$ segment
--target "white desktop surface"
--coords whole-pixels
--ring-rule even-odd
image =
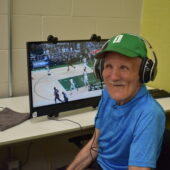
[[[75,131],[80,129],[79,125],[65,120],[64,121],[50,120],[45,116],[40,116],[42,117],[32,118],[18,125],[8,129],[4,131],[0,131],[0,145],[4,145],[34,139],[55,135],[68,132]],[[69,112],[72,114],[66,114],[63,118],[62,116],[58,119],[68,119],[79,123],[83,129],[93,127],[94,123],[94,120],[97,110],[90,110],[82,109],[80,113],[73,114],[73,112]],[[8,107],[13,110],[16,111],[24,113],[29,112],[29,101],[28,96],[24,96],[22,97],[15,97],[0,99],[0,107]],[[157,101],[161,104],[165,111],[170,111],[170,97],[166,98],[157,99]]]
[[[51,120],[46,117],[48,116],[40,116],[42,117],[32,118],[28,120],[27,120],[20,124],[8,129],[4,131],[0,131],[0,145],[3,145],[18,142],[49,136],[79,130],[80,126],[77,124],[69,121],[63,120],[64,121]],[[97,111],[98,110],[85,111],[85,109],[81,109],[84,111],[82,113],[78,113],[74,114],[75,113],[71,112],[70,111],[71,115],[65,114],[65,116],[62,116],[58,119],[68,119],[79,123],[83,129],[93,127],[94,123],[94,118]],[[10,98],[0,99],[0,107],[8,107],[13,110],[16,111],[23,113],[28,113],[29,111],[29,101],[28,96],[24,96],[22,97],[14,97]]]

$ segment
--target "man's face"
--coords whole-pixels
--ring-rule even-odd
[[[140,86],[139,77],[139,70],[141,62],[141,59],[137,57],[133,58],[128,57],[115,52],[110,52],[106,54],[104,61],[104,69],[102,74],[103,76],[104,81],[106,85],[106,87],[111,97],[116,100],[119,105],[121,105],[128,102],[130,100],[135,96]]]

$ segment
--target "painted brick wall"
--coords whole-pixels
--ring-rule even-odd
[[[101,35],[102,38],[109,38],[115,34],[125,32],[139,34],[140,32],[141,15],[142,7],[142,0],[85,0],[28,0],[13,0],[13,5],[12,9],[13,13],[12,20],[12,62],[13,94],[14,96],[27,95],[28,93],[26,50],[26,41],[35,41],[46,40],[47,36],[51,34],[57,36],[59,40],[80,39],[88,39],[94,33]],[[7,20],[7,4],[6,0],[0,0],[0,36],[2,41],[0,41],[0,78],[0,97],[4,97],[8,95],[8,71],[7,52],[8,54],[7,45],[7,27],[8,29]]]
[[[5,0],[0,0],[0,97],[8,96],[8,14],[8,10],[7,1]]]

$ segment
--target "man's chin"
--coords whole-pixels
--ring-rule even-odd
[[[109,88],[111,89],[109,91],[112,93],[110,94],[122,95],[127,92],[127,89],[125,89],[125,86],[114,86]]]
[[[117,101],[123,101],[125,99],[124,95],[116,94],[111,95],[112,98]]]

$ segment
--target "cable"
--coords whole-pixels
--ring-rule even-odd
[[[98,147],[93,147],[94,142],[96,137],[96,131],[94,129],[94,135],[92,143],[90,149],[90,155],[93,163],[93,161],[95,161],[93,157],[92,152],[93,151],[98,153],[98,151],[94,149]]]
[[[94,142],[96,137],[96,132],[94,129],[94,135],[92,143],[90,149],[90,154],[92,161],[94,161],[93,154],[92,156],[92,151],[99,153],[99,151],[95,149],[98,149],[98,147],[93,147]],[[82,138],[83,136],[83,130],[81,124],[80,124],[77,122],[67,119],[54,119],[57,121],[69,121],[76,124],[80,127],[81,133]],[[103,101],[103,89],[102,91],[101,100],[101,104],[99,106],[98,113],[101,109],[101,108]],[[85,141],[84,138],[83,140]],[[101,83],[102,85],[102,82]]]
[[[95,149],[97,149],[97,147],[92,147],[94,143],[96,136],[96,131],[94,131],[94,136],[91,147],[90,148],[90,154],[92,161],[94,161],[93,154],[92,156],[92,151],[99,152]],[[81,124],[80,124],[77,122],[67,119],[58,119],[55,121],[69,121],[78,125],[79,125],[81,132],[82,139],[84,137],[83,134],[83,130]],[[85,141],[85,139],[82,140]],[[83,143],[84,143],[84,142],[83,141]]]
[[[96,147],[92,147],[94,143],[96,136],[96,131],[94,131],[94,136],[90,149],[90,155],[93,163],[94,159],[92,153],[92,151],[99,152],[95,149],[99,149]],[[83,139],[84,135],[83,134],[83,130],[81,124],[80,124],[77,122],[67,119],[58,119],[55,121],[69,121],[78,125],[79,125],[81,132],[82,140],[85,141],[85,139]],[[83,143],[84,143],[84,142],[83,141]],[[84,147],[84,144],[83,145]]]
[[[68,121],[78,125],[79,126],[82,139],[82,144],[84,147],[85,139],[83,133],[83,129],[80,123],[76,122],[72,120],[66,119],[54,119],[57,121]]]
[[[93,147],[94,142],[96,137],[96,129],[94,132],[94,135],[92,143],[90,149],[90,153],[92,161],[95,161],[92,154],[92,151],[99,153],[101,152],[97,151],[99,150],[99,147]],[[100,112],[103,101],[103,91],[102,89],[101,100],[101,105],[100,103],[98,110],[98,114]],[[102,82],[101,81],[101,83],[102,83]],[[96,149],[97,149],[98,150],[96,150]]]
[[[80,130],[82,130],[82,128],[81,124],[80,124],[77,122],[67,119],[54,119],[57,121],[69,121],[76,124],[80,127]]]
[[[34,142],[30,142],[27,148],[26,157],[24,162],[23,160],[23,164],[22,162],[21,167],[25,166],[25,164],[29,161],[30,149],[33,143]]]

